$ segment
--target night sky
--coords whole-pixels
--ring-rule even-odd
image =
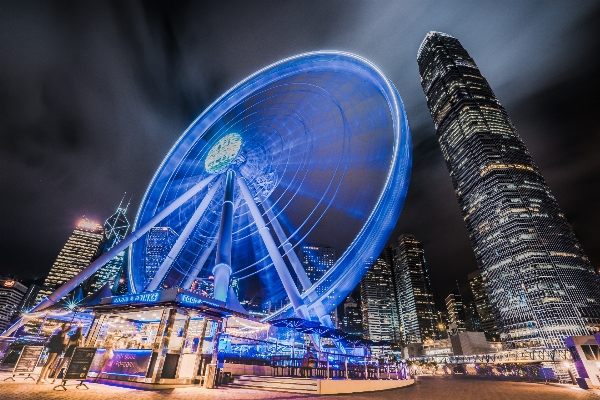
[[[14,273],[23,278],[43,278],[82,214],[100,221],[111,215],[126,191],[133,199],[128,215],[132,221],[148,182],[173,143],[203,109],[234,84],[264,66],[297,53],[328,49],[352,52],[372,61],[395,83],[405,104],[413,137],[413,170],[407,199],[390,243],[401,233],[412,233],[423,242],[436,300],[440,306],[457,279],[463,291],[467,291],[466,275],[477,268],[476,263],[420,84],[416,54],[423,37],[433,29],[456,36],[476,62],[510,116],[596,269],[600,264],[600,206],[600,2],[505,1],[501,2],[367,1],[140,2],[0,1],[0,273]]]

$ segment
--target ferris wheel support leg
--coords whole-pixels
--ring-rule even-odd
[[[194,267],[187,276],[186,280],[182,286],[183,289],[189,290],[200,272],[204,266],[208,258],[216,246],[218,237],[216,235],[209,246],[204,250],[199,260]],[[238,207],[241,199],[237,199],[234,204],[234,212]]]
[[[220,185],[221,178],[215,182],[215,183],[209,190],[179,236],[176,242],[170,250],[167,256],[164,260],[151,281],[146,288],[146,291],[152,291],[157,290],[174,261],[192,233],[198,222],[208,207]]]
[[[269,230],[266,225],[263,217],[249,189],[243,176],[238,173],[237,182],[243,197],[249,209],[253,219],[256,224],[262,240],[266,247],[270,257],[281,280],[287,295],[291,302],[298,316],[305,319],[309,319],[308,310],[304,304],[299,292],[293,281],[292,277]]]
[[[304,290],[308,290],[312,285],[312,284],[305,270],[293,249],[291,244],[284,232],[272,209],[271,205],[268,199],[264,199],[262,204],[267,203],[268,207],[264,207],[266,211],[266,214],[272,226],[275,233],[283,247],[284,253],[288,258]],[[314,296],[316,299],[316,292]]]
[[[221,220],[218,234],[215,266],[212,271],[214,278],[214,299],[226,302],[229,289],[229,282],[232,271],[231,266],[232,231],[233,227],[233,220],[234,206],[233,202],[234,192],[234,184],[235,172],[228,169],[226,178],[224,198],[222,207]]]
[[[215,237],[210,246],[205,249],[202,254],[198,262],[188,276],[182,287],[184,289],[188,290],[191,286],[202,268],[206,262],[210,254],[215,247],[217,242],[216,237]]]
[[[133,232],[97,259],[39,303],[32,311],[37,311],[47,308],[61,299],[118,254],[140,238],[149,230],[169,215],[206,186],[214,179],[214,175],[211,175],[195,185],[189,190],[181,196],[172,202],[142,226]]]
[[[266,214],[272,226],[275,233],[283,247],[284,253],[288,258],[304,290],[308,290],[312,285],[312,284],[305,270],[293,249],[293,247],[283,230],[278,220],[273,211],[270,203],[268,199],[263,199],[263,206],[266,202]],[[323,305],[321,302],[314,302],[310,308],[314,309],[315,312],[320,321],[324,326],[333,327],[333,323],[329,314],[327,314]],[[316,292],[311,292],[308,296],[309,301],[315,301],[318,297]]]

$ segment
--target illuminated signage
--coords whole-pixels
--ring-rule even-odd
[[[6,280],[3,285],[5,287],[13,287],[15,285],[15,281],[13,280]]]
[[[190,294],[180,293],[177,298],[177,302],[183,305],[188,306],[196,306],[202,304],[209,305],[215,307],[222,307],[223,305],[216,302],[212,302],[207,299],[204,299]]]
[[[111,300],[111,304],[118,304],[141,303],[154,303],[159,301],[161,297],[160,292],[149,292],[136,294],[132,294],[113,297]]]
[[[85,219],[80,220],[80,221],[77,226],[80,228],[90,230],[94,230],[99,229],[102,227],[100,225],[95,222],[89,220],[84,218]]]

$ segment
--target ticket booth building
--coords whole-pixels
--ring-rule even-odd
[[[86,339],[86,346],[98,348],[90,369],[89,378],[95,378],[99,382],[126,382],[130,386],[152,389],[177,387],[201,383],[207,363],[210,363],[218,341],[223,319],[238,314],[224,307],[226,303],[177,288],[158,291],[109,297],[102,299],[99,305],[93,307],[95,317]]]

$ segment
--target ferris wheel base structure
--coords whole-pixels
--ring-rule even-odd
[[[289,301],[287,305],[264,319],[269,320],[294,315],[330,324],[329,314],[355,287],[382,249],[396,223],[406,195],[411,169],[411,138],[404,106],[394,85],[370,62],[356,55],[334,51],[323,51],[298,55],[275,63],[241,81],[209,106],[180,137],[158,168],[142,200],[131,234],[53,293],[33,310],[41,310],[57,302],[123,250],[129,248],[128,279],[130,293],[138,293],[174,287],[189,289],[197,279],[214,276],[214,298],[241,307],[229,285],[234,277],[248,293],[258,289],[270,301]],[[316,281],[311,280],[297,255],[300,244],[326,242],[341,254],[332,266]],[[178,237],[159,266],[149,267],[150,254],[145,234],[157,227],[174,231]]]

